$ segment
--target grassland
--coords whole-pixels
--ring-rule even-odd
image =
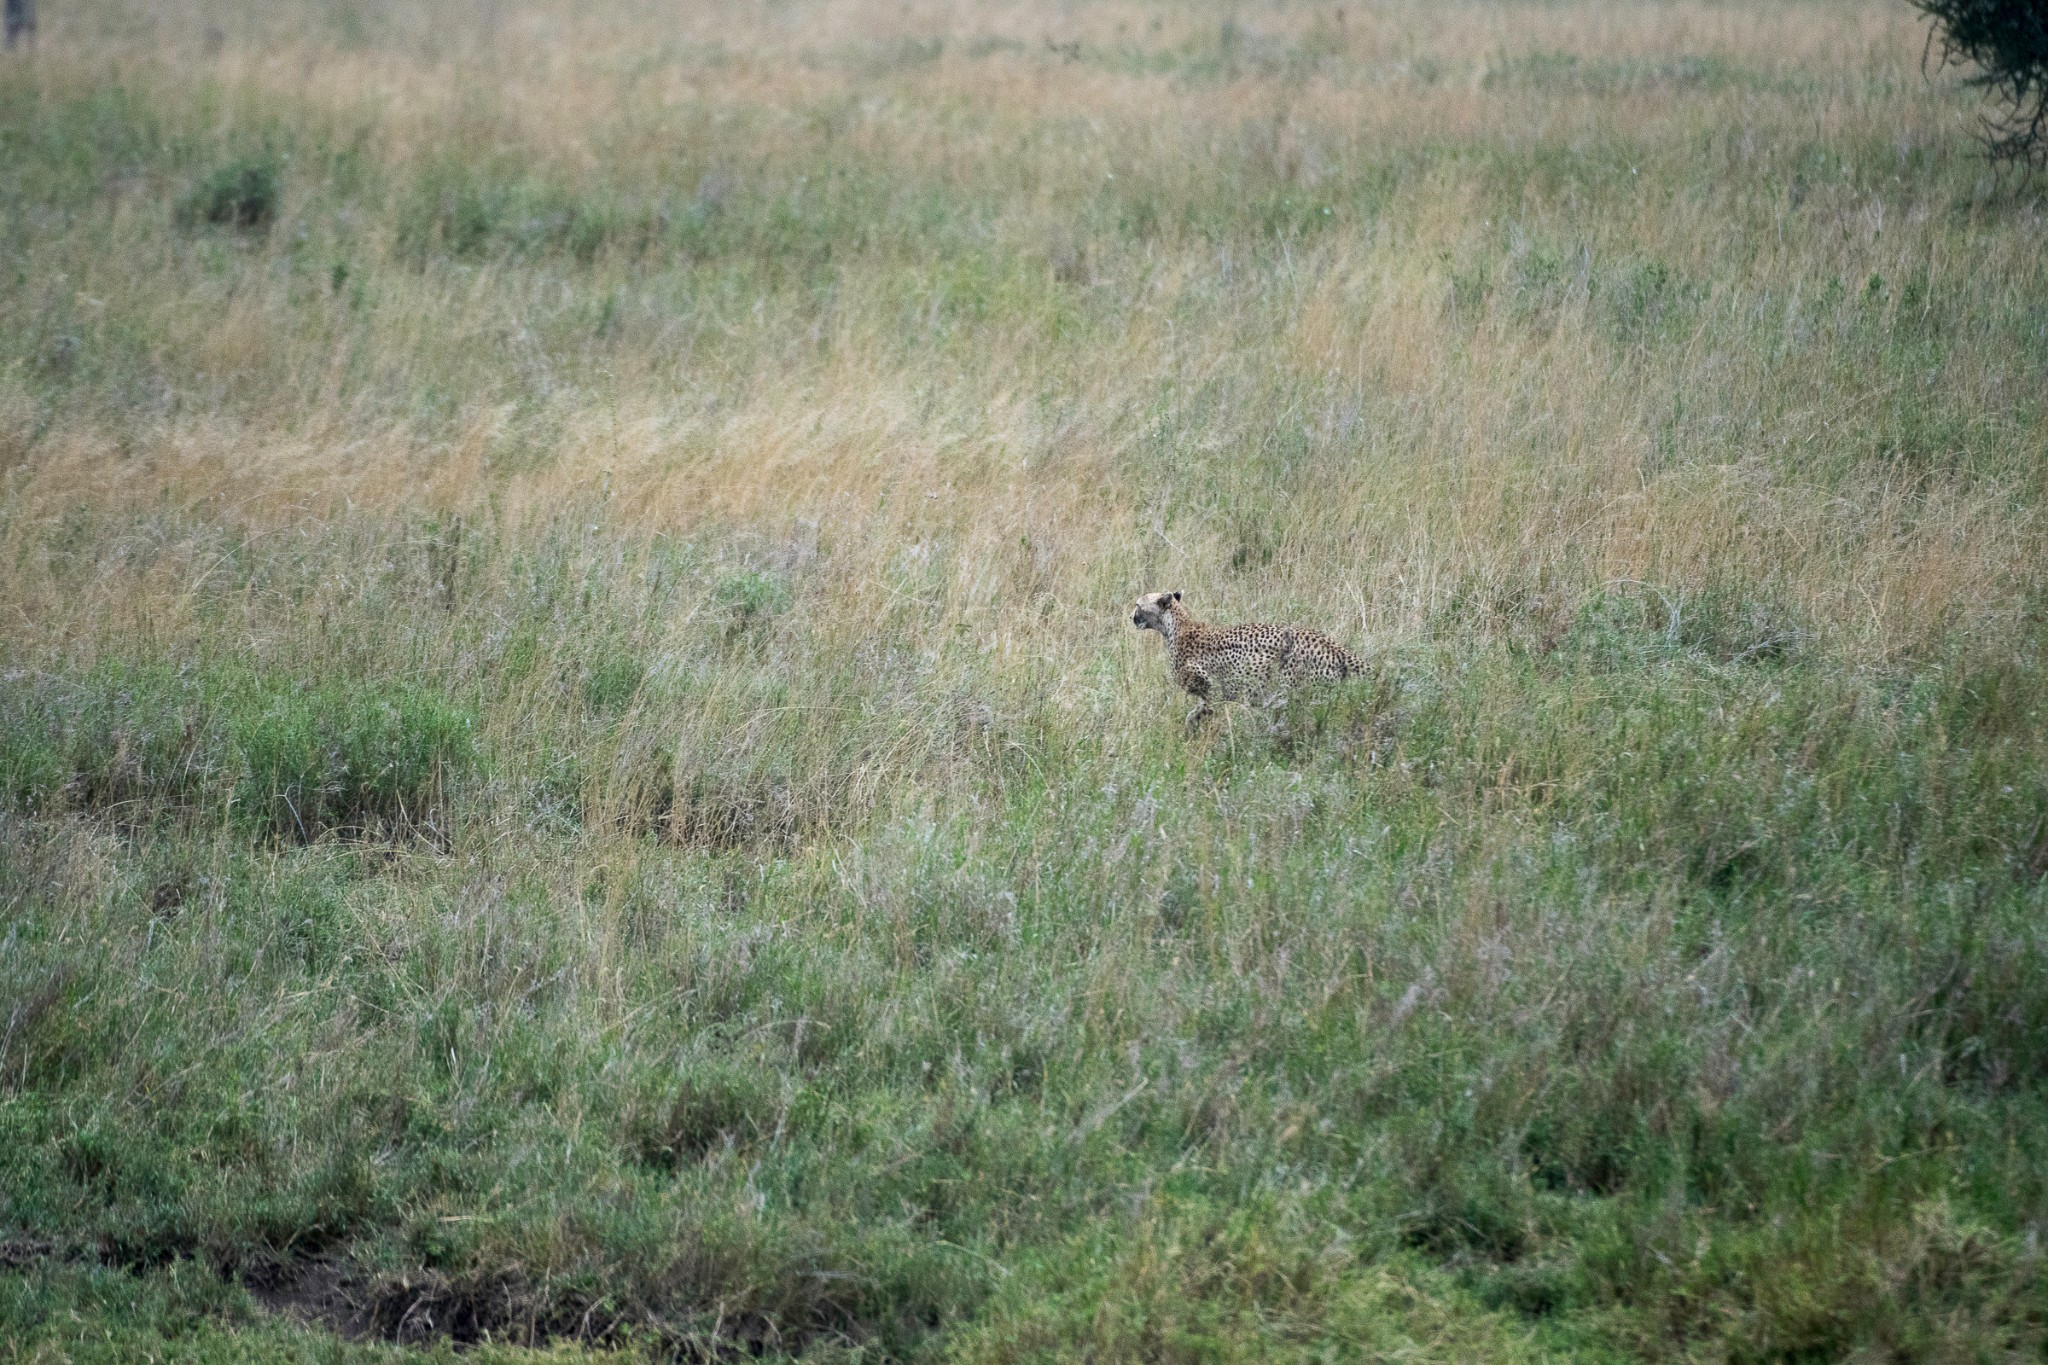
[[[999,5],[800,0],[714,7],[97,0],[44,7],[41,45],[0,62],[0,1360],[397,1361],[487,1342],[476,1357],[1020,1361],[2038,1360],[2048,1334],[2048,523],[2048,235],[2038,186],[1994,181],[1969,138],[1976,108],[1903,5]],[[1129,629],[1128,600],[1176,587],[1204,617],[1308,620],[1371,654],[1376,676],[1343,695],[1187,735],[1155,641]]]

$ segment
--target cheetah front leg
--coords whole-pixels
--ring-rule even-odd
[[[1184,723],[1185,732],[1192,735],[1213,712],[1212,697],[1215,683],[1207,671],[1195,666],[1190,666],[1182,669],[1180,681],[1185,690],[1196,698],[1197,704],[1188,714]]]

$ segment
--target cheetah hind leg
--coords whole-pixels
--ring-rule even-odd
[[[1292,689],[1283,685],[1266,694],[1260,701],[1268,735],[1276,739],[1285,740],[1292,737],[1292,720],[1296,711],[1294,695]]]

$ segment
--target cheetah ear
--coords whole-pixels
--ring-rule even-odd
[[[1177,590],[1169,594],[1169,601],[1176,603],[1180,602],[1182,598],[1182,592]]]

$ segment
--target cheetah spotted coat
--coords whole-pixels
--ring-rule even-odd
[[[1180,592],[1149,594],[1139,600],[1132,616],[1134,626],[1160,631],[1166,642],[1175,681],[1198,701],[1191,722],[1208,713],[1218,701],[1257,700],[1302,684],[1333,682],[1364,674],[1367,665],[1324,633],[1311,628],[1251,623],[1220,628],[1197,620],[1182,603]]]

